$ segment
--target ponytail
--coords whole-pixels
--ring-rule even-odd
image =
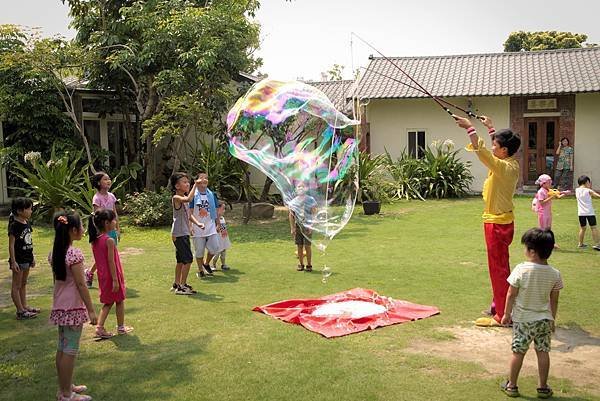
[[[116,219],[116,215],[114,211],[110,209],[99,209],[91,214],[88,221],[89,222],[88,226],[89,242],[91,243],[95,241],[103,232],[105,226],[107,222],[110,222]]]
[[[71,243],[69,232],[74,228],[79,230],[81,226],[81,220],[78,214],[73,212],[58,211],[53,218],[53,224],[55,231],[55,235],[52,254],[52,269],[56,280],[64,281],[66,278],[66,263],[65,259],[67,251]]]

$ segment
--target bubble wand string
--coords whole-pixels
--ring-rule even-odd
[[[350,34],[354,36],[366,45],[375,51],[389,63],[393,66],[405,76],[419,88],[421,92],[429,96],[433,100],[445,111],[451,116],[453,116],[452,111],[441,102],[439,98],[433,95],[400,67],[389,58],[376,48],[364,39],[357,34],[353,32]],[[481,119],[481,117],[471,112],[472,111],[465,110],[455,105],[451,105],[461,111],[462,111],[469,116],[474,118]]]

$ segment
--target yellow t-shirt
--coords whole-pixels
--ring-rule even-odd
[[[482,216],[485,223],[508,224],[514,221],[513,207],[513,197],[518,179],[520,170],[519,162],[512,157],[504,159],[500,159],[494,156],[490,150],[486,148],[483,139],[479,137],[478,146],[478,150],[473,148],[472,144],[467,145],[466,150],[475,152],[480,161],[489,169],[488,176],[484,182],[482,195],[485,205],[484,211]]]

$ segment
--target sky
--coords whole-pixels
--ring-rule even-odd
[[[367,66],[369,54],[377,55],[377,51],[360,41],[353,32],[386,56],[414,56],[447,55],[502,52],[503,43],[511,32],[521,30],[529,31],[554,30],[584,33],[588,35],[588,42],[600,44],[600,2],[584,0],[493,0],[420,0],[416,1],[396,0],[291,0],[263,0],[256,18],[261,25],[261,47],[257,54],[264,60],[259,71],[277,79],[294,79],[321,80],[321,74],[336,64],[344,66],[344,78],[351,78],[353,69]],[[39,27],[48,36],[58,34],[72,38],[76,32],[69,29],[68,7],[59,0],[0,0],[0,24],[8,23]]]

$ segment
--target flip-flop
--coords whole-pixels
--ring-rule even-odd
[[[504,327],[492,317],[482,317],[477,319],[476,318],[475,324],[476,326],[483,327]]]

